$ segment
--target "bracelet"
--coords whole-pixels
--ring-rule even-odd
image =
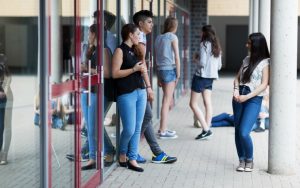
[[[146,86],[146,88],[151,88],[151,84],[150,86]]]
[[[135,71],[134,66],[132,69],[134,73]]]

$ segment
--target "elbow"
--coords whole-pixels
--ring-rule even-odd
[[[267,90],[268,84],[268,83],[264,83],[263,86],[264,91],[266,88]]]
[[[119,72],[113,71],[112,74],[112,78],[115,79],[119,78],[118,73]]]

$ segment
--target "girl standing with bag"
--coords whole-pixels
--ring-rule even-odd
[[[114,52],[112,64],[112,75],[115,80],[115,83],[118,109],[121,117],[123,128],[120,138],[119,161],[120,166],[128,168],[139,172],[143,172],[143,169],[137,164],[138,148],[140,139],[141,129],[146,107],[147,95],[144,83],[144,79],[148,74],[144,74],[145,66],[141,60],[141,51],[137,47],[139,40],[139,29],[133,24],[127,24],[122,27],[121,33],[123,42]],[[126,157],[128,157],[128,162],[126,158]]]

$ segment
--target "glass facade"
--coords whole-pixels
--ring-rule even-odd
[[[29,187],[39,187],[40,181],[40,141],[39,126],[34,125],[34,118],[35,114],[38,110],[34,104],[34,96],[36,95],[38,87],[38,73],[37,69],[38,65],[38,8],[39,4],[38,0],[35,0],[28,3],[22,1],[16,2],[2,1],[0,9],[0,63],[4,65],[10,73],[6,74],[1,68],[1,86],[2,90],[5,94],[6,102],[2,96],[0,102],[1,119],[0,132],[0,181],[1,187],[17,187],[23,184]]]
[[[152,104],[154,125],[158,123],[162,96],[162,89],[158,87],[153,44],[156,37],[161,33],[164,21],[167,16],[176,16],[179,22],[177,34],[179,41],[180,58],[182,70],[180,82],[176,89],[174,101],[186,92],[189,72],[186,59],[189,53],[189,13],[185,7],[179,7],[180,3],[171,1],[157,0],[97,0],[50,0],[44,1],[32,0],[24,2],[25,1],[2,2],[0,9],[0,63],[4,63],[10,72],[4,76],[6,87],[5,92],[7,100],[0,105],[0,113],[5,111],[4,126],[0,127],[3,131],[1,142],[0,169],[0,187],[16,187],[23,185],[30,187],[42,187],[46,184],[50,187],[95,187],[105,181],[105,177],[116,167],[119,134],[120,128],[116,104],[110,96],[112,91],[111,78],[111,61],[113,52],[120,42],[120,30],[123,25],[132,21],[131,17],[134,12],[144,9],[151,10],[154,15],[154,23],[153,32],[147,36],[147,48],[146,59],[156,100]],[[47,31],[41,34],[42,27],[39,23],[43,17]],[[41,84],[47,83],[48,93],[41,92]],[[40,11],[40,1],[45,5],[45,11]],[[48,164],[39,166],[44,159]],[[42,39],[46,41],[45,45],[41,44]],[[46,99],[47,105],[40,102]],[[46,144],[46,148],[41,147],[42,143]],[[95,23],[95,32],[91,26]],[[44,130],[44,136],[40,136]],[[44,117],[49,118],[44,121]]]

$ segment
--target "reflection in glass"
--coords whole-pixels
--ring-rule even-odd
[[[105,117],[103,125],[103,140],[104,148],[103,146],[104,158],[104,171],[107,171],[116,159],[115,155],[116,153],[116,127],[117,121],[116,110],[116,106],[114,102],[114,85],[111,73],[112,55],[118,45],[116,31],[117,33],[116,14],[116,6],[111,6],[117,1],[110,1],[106,0],[105,3],[106,10],[104,10],[104,57],[103,61],[104,71],[104,114]]]
[[[98,145],[98,126],[97,117],[98,112],[97,107],[99,101],[97,92],[99,92],[99,88],[95,85],[98,84],[91,82],[91,79],[94,74],[97,74],[97,69],[98,61],[97,56],[100,55],[96,53],[98,52],[97,39],[98,34],[97,27],[97,1],[89,0],[84,2],[85,6],[81,6],[80,14],[81,22],[81,65],[80,69],[81,75],[81,81],[86,83],[88,83],[81,88],[81,101],[80,99],[82,122],[81,135],[83,135],[81,139],[81,151],[80,153],[82,161],[81,166],[81,179],[82,185],[89,181],[96,171],[97,166],[98,166],[96,157],[99,150]]]
[[[34,8],[39,6],[38,0],[24,3],[18,3],[10,1],[2,1],[0,8],[0,54],[5,54],[0,56],[0,73],[3,68],[3,63],[9,68],[10,76],[1,74],[0,79],[1,84],[0,93],[0,101],[1,121],[4,117],[4,126],[0,124],[0,139],[2,140],[0,156],[0,187],[16,187],[19,185],[25,185],[29,187],[38,187],[40,180],[40,152],[39,143],[40,145],[39,131],[33,124],[33,119],[34,115],[33,108],[33,97],[35,93],[37,82],[38,34],[38,9]]]

